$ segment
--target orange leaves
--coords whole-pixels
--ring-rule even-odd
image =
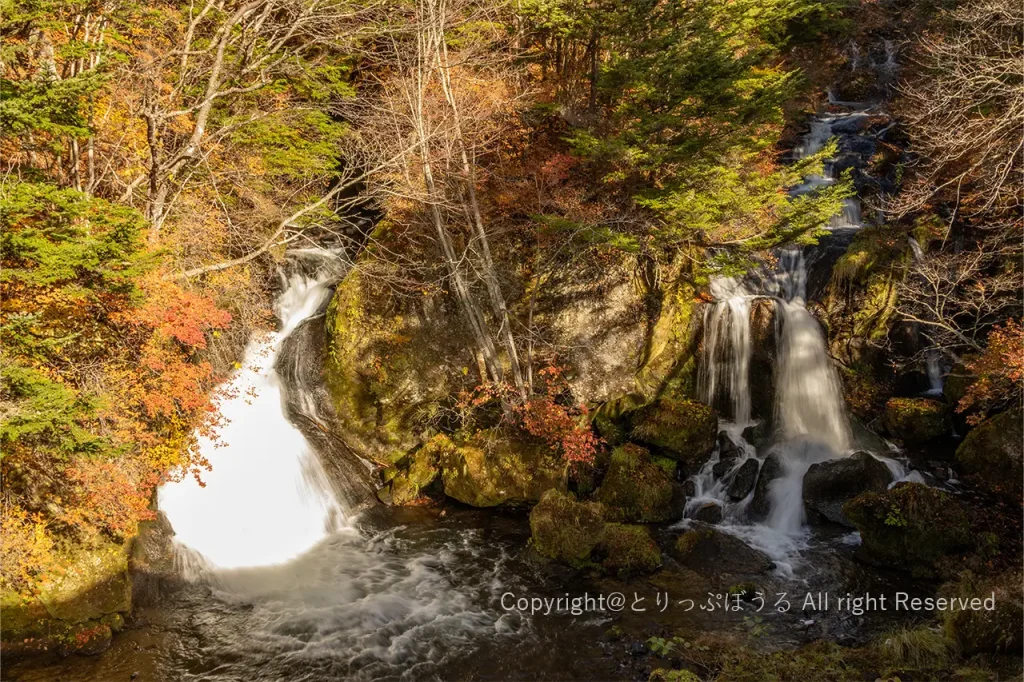
[[[134,313],[132,317],[137,323],[150,327],[156,335],[171,338],[188,347],[197,348],[206,348],[205,332],[212,330],[225,328],[232,321],[229,313],[218,308],[212,299],[183,290],[178,285],[153,275],[141,284],[147,298],[142,308]]]
[[[561,368],[554,366],[542,369],[539,373],[545,385],[545,394],[531,399],[517,409],[524,430],[547,443],[552,450],[559,452],[566,461],[573,462],[591,463],[594,459],[598,442],[589,426],[589,422],[579,418],[586,415],[586,408],[582,405],[577,408],[559,403],[556,399],[566,392],[567,386],[564,381]]]
[[[967,389],[957,406],[957,412],[964,412],[974,407],[980,408],[980,413],[968,416],[968,422],[977,423],[983,420],[988,410],[997,404],[1020,399],[1022,382],[1024,382],[1024,329],[1019,321],[1009,319],[1004,326],[996,326],[989,333],[987,347],[984,352],[967,361],[965,366],[977,378]]]
[[[67,509],[61,519],[73,527],[102,529],[119,539],[125,539],[135,534],[138,521],[152,518],[153,514],[149,507],[151,493],[158,481],[157,475],[142,464],[131,460],[105,461],[79,458],[64,472],[74,491],[75,504]]]

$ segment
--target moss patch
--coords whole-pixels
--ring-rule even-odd
[[[638,525],[628,525],[616,523],[610,523],[605,526],[603,537],[597,549],[603,555],[602,566],[608,572],[624,577],[653,572],[661,565],[661,553],[646,527]]]
[[[886,404],[884,414],[884,423],[890,435],[909,445],[923,444],[941,437],[949,433],[950,425],[947,406],[942,402],[925,398],[892,398]]]
[[[994,610],[945,610],[940,613],[944,632],[948,638],[957,643],[963,654],[992,653],[1020,654],[1024,648],[1024,593],[1024,576],[1018,571],[1012,571],[996,577],[983,580],[967,573],[956,582],[944,585],[939,591],[941,596],[971,599],[994,597]]]
[[[593,549],[601,540],[604,532],[603,510],[601,504],[577,501],[572,494],[564,494],[555,490],[548,490],[530,512],[531,543],[542,556],[574,566],[580,566],[588,560]]]
[[[664,468],[653,461],[646,449],[632,444],[617,447],[612,453],[608,471],[596,496],[607,508],[607,515],[610,520],[642,523],[667,521],[676,518],[679,510],[674,502],[676,495],[672,480]]]
[[[709,458],[716,442],[718,427],[718,416],[711,407],[692,400],[661,399],[635,411],[632,415],[632,437],[637,441],[657,449],[660,454],[682,461],[688,470],[696,470]]]
[[[860,532],[862,541],[861,556],[871,562],[907,571],[920,576],[935,575],[934,565],[937,560],[963,548],[969,543],[970,535],[967,516],[960,504],[950,495],[922,484],[907,483],[883,492],[870,492],[862,494],[846,503],[842,510]]]

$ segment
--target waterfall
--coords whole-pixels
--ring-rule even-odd
[[[337,276],[336,268],[327,267],[308,275],[299,270],[281,278],[285,286],[275,305],[282,329],[253,339],[245,350],[244,360],[229,381],[225,395],[219,406],[224,422],[213,438],[200,437],[199,450],[213,468],[202,475],[203,487],[192,477],[160,486],[157,503],[175,530],[175,543],[189,555],[199,554],[206,567],[234,568],[280,564],[302,554],[344,523],[344,516],[334,496],[322,465],[303,435],[285,415],[282,383],[275,366],[283,342],[299,325],[320,310],[330,294],[330,284]],[[321,251],[328,260],[337,261],[337,257]]]
[[[701,398],[705,403],[715,406],[724,412],[726,407],[734,423],[745,424],[751,421],[751,397],[749,383],[749,371],[752,352],[750,326],[750,300],[748,296],[736,295],[709,306],[705,312],[705,338],[703,358],[699,380]]]

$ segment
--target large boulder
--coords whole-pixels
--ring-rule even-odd
[[[957,582],[944,585],[939,590],[939,597],[973,600],[989,600],[988,604],[982,603],[980,608],[946,609],[941,612],[943,628],[947,636],[958,645],[962,653],[966,656],[982,653],[1020,654],[1024,648],[1024,586],[1024,576],[1017,570],[984,580],[966,572]]]
[[[548,490],[530,513],[531,543],[538,553],[545,557],[574,566],[580,566],[589,559],[591,551],[602,539],[604,532],[603,507],[598,503],[577,501],[572,494],[565,494],[555,490]]]
[[[1021,498],[1024,473],[1021,460],[1024,455],[1024,430],[1021,410],[1011,410],[992,417],[975,427],[966,437],[956,451],[956,457],[965,471],[991,490],[1004,493],[1015,499]]]
[[[659,453],[682,462],[688,472],[695,472],[709,459],[715,446],[718,432],[718,416],[711,407],[697,401],[663,398],[632,412],[632,437],[637,441],[656,449]]]
[[[764,297],[755,299],[751,304],[749,319],[752,351],[750,361],[750,387],[753,417],[771,419],[774,402],[775,377],[777,352],[776,345],[776,320],[775,299]]]
[[[754,458],[749,458],[744,462],[734,474],[727,491],[730,498],[734,501],[740,501],[747,497],[754,488],[758,477],[759,465],[758,460]]]
[[[861,534],[860,556],[868,562],[906,571],[921,577],[934,576],[936,561],[963,548],[969,543],[970,537],[967,515],[958,501],[949,494],[919,483],[903,483],[883,492],[866,492],[847,502],[842,511]]]
[[[446,452],[440,465],[445,495],[473,507],[520,506],[536,503],[547,490],[554,489],[565,491],[567,484],[567,463],[542,444],[523,438],[511,439],[493,429],[478,432],[465,444],[459,445]]]
[[[674,545],[674,553],[678,561],[688,568],[702,573],[759,574],[771,570],[774,566],[772,560],[764,553],[750,547],[740,539],[704,523],[694,522],[689,529],[678,537]]]
[[[747,508],[748,515],[754,520],[762,520],[767,517],[771,509],[770,489],[772,481],[785,475],[785,467],[779,453],[770,453],[765,459],[761,467],[754,490],[754,495]]]
[[[692,513],[692,517],[694,520],[714,525],[720,523],[723,517],[723,508],[719,503],[711,501],[703,504]]]
[[[5,589],[0,600],[0,640],[5,654],[46,652],[98,654],[109,645],[112,633],[123,626],[123,617],[131,610],[132,582],[128,572],[129,544],[102,543],[96,546],[82,549],[61,558],[62,571],[50,573],[39,582],[37,594],[21,594]]]
[[[883,419],[888,433],[894,438],[908,445],[920,445],[944,436],[950,432],[950,423],[947,406],[940,401],[926,398],[892,398],[886,403]]]
[[[606,514],[610,520],[641,523],[669,521],[678,518],[684,501],[682,491],[678,490],[666,469],[653,459],[645,448],[632,444],[617,447],[612,453],[608,470],[595,498],[606,506]]]
[[[593,424],[598,433],[607,444],[613,447],[623,444],[628,440],[630,428],[629,413],[646,403],[646,399],[641,394],[631,393],[608,401],[600,406],[595,412],[593,419]]]
[[[469,346],[461,332],[464,327],[449,310],[441,296],[417,297],[397,296],[378,280],[363,276],[361,268],[353,268],[338,285],[326,313],[327,352],[324,367],[324,379],[337,415],[335,427],[346,444],[362,456],[386,465],[397,461],[429,437],[433,419],[446,399],[472,381],[475,373],[474,359],[464,350]]]
[[[659,550],[646,526],[609,523],[604,528],[603,537],[595,552],[603,557],[601,566],[608,572],[623,577],[653,572],[661,565],[662,558]]]
[[[843,512],[843,504],[862,493],[870,491],[884,492],[892,480],[892,475],[887,466],[867,452],[860,451],[850,456],[813,464],[808,469],[803,480],[803,499],[805,508],[812,519],[820,518],[852,528],[853,524]]]

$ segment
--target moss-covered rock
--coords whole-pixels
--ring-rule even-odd
[[[460,331],[463,327],[447,309],[441,296],[412,299],[393,295],[388,289],[363,276],[360,269],[353,269],[338,286],[327,310],[326,327],[328,346],[324,370],[325,382],[337,414],[336,427],[347,444],[364,456],[385,464],[392,464],[431,436],[429,421],[444,400],[474,376],[475,370]]]
[[[769,570],[775,565],[767,555],[750,547],[740,539],[704,523],[694,522],[690,529],[680,535],[676,540],[673,547],[674,554],[681,564],[697,572],[708,574],[760,574]]]
[[[657,449],[660,454],[682,461],[688,471],[695,471],[709,459],[715,446],[718,429],[718,416],[711,407],[696,401],[665,398],[635,410],[631,416],[632,429],[631,434],[634,440]]]
[[[640,368],[636,375],[637,390],[647,396],[666,395],[683,398],[696,396],[698,365],[698,350],[702,318],[700,314],[697,293],[685,271],[691,261],[687,256],[693,255],[680,252],[680,256],[661,277],[661,281],[672,282],[662,291],[659,299],[653,290],[648,295],[651,305],[657,312],[646,343]]]
[[[446,435],[436,435],[422,446],[402,459],[394,465],[385,470],[384,476],[387,492],[387,497],[393,505],[404,505],[412,503],[421,497],[422,492],[439,477],[441,464],[456,447]]]
[[[623,444],[628,440],[630,425],[629,414],[644,404],[646,400],[641,394],[631,393],[616,398],[601,405],[594,413],[593,424],[597,432],[606,443],[613,447]]]
[[[654,462],[647,450],[634,444],[628,444],[617,448],[612,453],[608,470],[596,497],[606,508],[606,513],[610,520],[642,523],[667,521],[679,517],[682,491],[677,492],[672,479],[663,467]]]
[[[598,503],[577,501],[573,494],[565,494],[556,490],[548,490],[530,512],[531,543],[538,553],[545,557],[574,566],[580,566],[589,559],[591,551],[602,539],[605,526],[602,506]]]
[[[132,583],[128,571],[129,545],[106,543],[99,546],[80,550],[62,560],[63,571],[50,575],[38,585],[38,595],[26,596],[5,591],[0,601],[0,635],[5,653],[27,653],[43,651],[98,653],[109,645],[112,627],[119,628],[123,621],[121,614],[127,614],[131,608]]]
[[[887,430],[890,435],[908,445],[916,445],[926,443],[948,434],[950,430],[950,424],[947,405],[939,401],[925,398],[892,398],[886,404],[883,418]]]
[[[621,577],[626,577],[655,571],[661,564],[661,553],[647,528],[643,526],[614,523],[607,523],[604,529],[603,537],[596,550],[603,556],[601,564],[604,569]]]
[[[518,506],[536,503],[547,490],[554,489],[565,492],[567,484],[567,464],[544,445],[525,438],[513,439],[495,429],[475,433],[467,442],[448,450],[440,464],[445,495],[474,507]]]
[[[1018,410],[1011,410],[992,417],[975,427],[966,437],[956,451],[956,457],[964,470],[992,490],[1004,493],[1016,499],[1021,498],[1024,473],[1021,460],[1024,455],[1024,428],[1022,424],[1022,413]]]
[[[992,653],[1020,654],[1024,648],[1024,576],[1018,571],[983,580],[966,573],[957,582],[945,584],[939,591],[939,595],[946,598],[975,599],[982,600],[981,608],[947,609],[940,612],[944,630],[947,636],[958,644],[963,654]]]
[[[862,542],[860,554],[867,561],[910,572],[915,575],[928,576],[935,574],[934,564],[937,560],[966,546],[970,539],[968,520],[965,512],[957,500],[946,493],[919,483],[904,483],[883,492],[869,492],[859,495],[844,505],[843,512],[860,532]]]

